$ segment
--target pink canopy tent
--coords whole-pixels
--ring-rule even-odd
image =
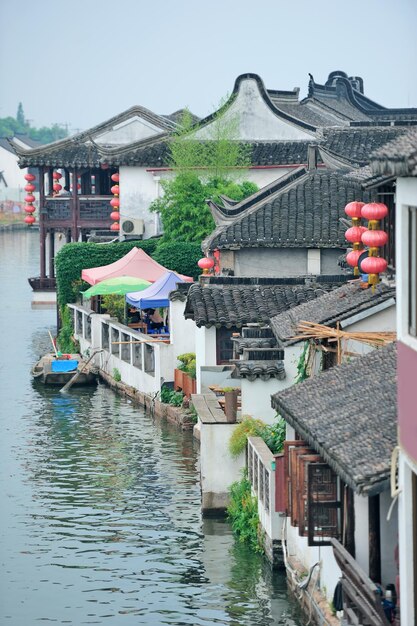
[[[122,258],[115,262],[101,267],[91,268],[82,270],[81,278],[92,286],[106,279],[125,275],[144,279],[152,283],[168,271],[168,269],[159,264],[141,249],[134,247],[131,251]],[[182,279],[186,281],[192,282],[193,278],[179,274]]]

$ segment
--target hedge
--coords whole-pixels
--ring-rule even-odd
[[[200,243],[180,242],[164,242],[158,239],[149,239],[124,242],[119,242],[106,244],[88,243],[74,243],[66,244],[55,257],[55,264],[57,287],[57,300],[60,307],[64,306],[68,303],[76,301],[80,291],[88,288],[88,284],[81,280],[81,273],[83,269],[102,266],[115,262],[124,256],[135,246],[142,249],[159,263],[172,270],[192,277],[196,280],[200,273],[197,262],[202,256]]]
[[[158,246],[155,252],[152,256],[157,262],[173,271],[192,277],[196,280],[201,273],[197,263],[202,256],[201,243],[197,242],[165,242],[161,241]]]

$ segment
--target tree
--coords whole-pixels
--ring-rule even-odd
[[[19,102],[16,116],[16,120],[20,126],[21,125],[23,128],[27,124],[25,119],[22,102]]]
[[[150,210],[160,213],[164,229],[164,241],[202,241],[213,229],[215,224],[206,201],[209,197],[216,202],[224,195],[239,201],[257,191],[257,186],[249,181],[237,182],[250,163],[249,145],[238,141],[238,120],[221,106],[218,112],[213,116],[212,123],[200,129],[195,124],[189,111],[185,110],[179,129],[170,141],[171,165],[176,174],[175,179],[162,181],[164,195],[152,203]]]

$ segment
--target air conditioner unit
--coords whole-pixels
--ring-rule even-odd
[[[124,235],[144,235],[144,219],[125,218],[121,220],[120,233]]]

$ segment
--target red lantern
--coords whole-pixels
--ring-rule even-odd
[[[209,270],[213,268],[215,263],[213,259],[208,257],[202,257],[198,262],[198,266],[202,269],[204,274],[208,274]]]
[[[24,188],[27,193],[35,191],[36,188],[34,184],[28,183]]]
[[[367,256],[361,263],[362,271],[368,274],[378,274],[384,272],[387,268],[387,261],[380,257]]]
[[[354,250],[348,253],[346,257],[346,260],[349,266],[353,267],[357,267],[360,255],[364,253],[364,252],[363,248],[359,250]]]
[[[35,201],[35,197],[31,194],[27,194],[24,199],[26,203],[33,203]]]
[[[35,207],[31,204],[26,204],[24,207],[25,212],[28,213],[34,213],[35,211]]]
[[[54,183],[56,184],[53,184],[53,190],[57,193],[62,189],[62,185],[58,183]]]
[[[120,217],[120,215],[118,211],[114,211],[110,214],[110,218],[114,221],[118,221]]]
[[[111,193],[115,195],[119,195],[119,186],[118,184],[111,186]]]
[[[388,235],[385,231],[379,230],[366,230],[362,236],[362,243],[369,247],[378,248],[383,246],[387,243],[388,239]]]
[[[36,178],[36,176],[32,174],[29,173],[24,176],[24,177],[26,181],[31,182],[35,180]]]
[[[111,180],[114,182],[118,183],[119,181],[119,173],[115,172],[117,173],[115,173],[111,176]]]
[[[58,181],[62,178],[62,174],[58,172],[53,172],[53,179]]]
[[[27,215],[24,220],[24,222],[30,226],[31,225],[36,221],[35,217],[32,215]]]
[[[119,199],[115,197],[110,200],[110,205],[114,208],[119,208],[120,204],[120,200]]]
[[[113,231],[118,231],[120,230],[120,226],[118,222],[114,222],[110,227],[110,230]]]
[[[354,226],[350,228],[345,232],[345,236],[347,240],[348,241],[352,243],[359,243],[361,240],[363,234],[367,231],[366,227],[360,226]]]
[[[366,203],[355,201],[348,203],[345,207],[345,212],[349,217],[359,219],[362,217],[362,208],[365,204]]]
[[[387,216],[388,212],[388,208],[385,204],[381,203],[368,203],[363,206],[362,211],[362,217],[369,220],[380,220]]]

